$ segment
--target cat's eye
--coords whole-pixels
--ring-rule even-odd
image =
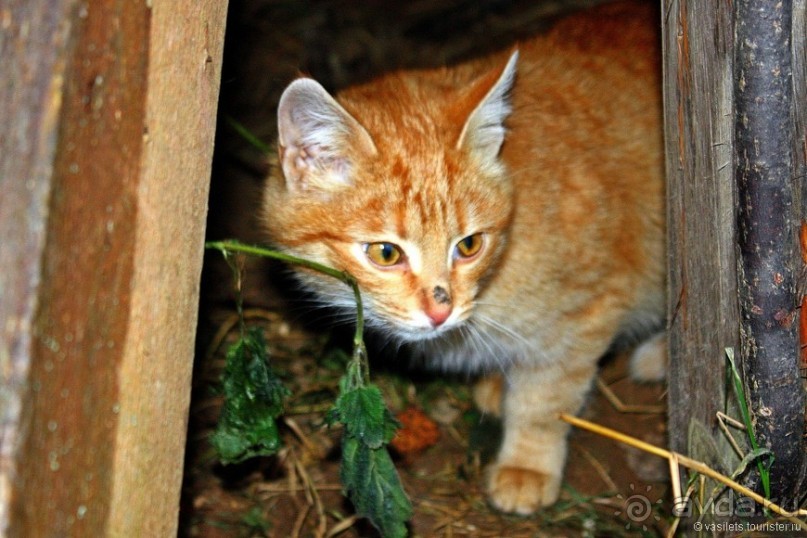
[[[467,259],[472,257],[479,253],[483,245],[483,235],[480,233],[476,233],[468,236],[462,239],[456,244],[455,251],[455,256],[459,258],[463,258]]]
[[[371,262],[381,267],[392,267],[404,261],[404,254],[400,247],[394,244],[386,242],[378,242],[374,243],[369,243],[364,245],[364,251]]]

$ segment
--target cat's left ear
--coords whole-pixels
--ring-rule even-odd
[[[457,148],[466,150],[479,159],[483,164],[497,166],[497,160],[506,132],[504,122],[511,111],[509,96],[515,77],[518,54],[517,50],[512,53],[507,63],[493,84],[468,117],[457,143]]]

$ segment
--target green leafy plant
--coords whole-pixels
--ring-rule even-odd
[[[270,536],[271,524],[259,506],[254,506],[250,511],[243,515],[240,521],[241,526],[246,528],[249,536]]]
[[[217,427],[210,440],[223,464],[237,463],[253,457],[274,454],[281,445],[276,420],[283,413],[283,402],[289,392],[269,367],[265,340],[261,329],[255,327],[243,332],[240,338],[227,352],[223,384],[224,403]]]
[[[405,523],[412,515],[412,507],[403,489],[386,447],[398,428],[398,424],[387,408],[379,388],[367,382],[363,373],[362,363],[352,360],[340,382],[340,394],[328,417],[329,423],[340,422],[346,427],[342,439],[342,465],[340,475],[342,485],[359,515],[368,517],[385,536],[400,537],[407,535]]]
[[[314,262],[264,248],[231,241],[209,242],[207,248],[219,250],[228,260],[234,252],[271,258],[303,266],[336,278],[353,288],[357,317],[352,356],[340,381],[339,395],[327,418],[330,424],[343,423],[341,478],[343,491],[353,504],[358,515],[366,517],[386,536],[395,538],[407,536],[406,523],[412,514],[412,508],[386,447],[396,432],[398,424],[385,405],[381,391],[369,381],[369,369],[366,349],[363,338],[364,324],[362,300],[357,283],[352,275]],[[268,364],[265,352],[260,357],[254,348],[266,346],[261,334],[249,330],[250,340],[243,339],[230,350],[224,383],[226,399],[231,389],[235,393],[230,411],[234,416],[228,419],[228,426],[218,443],[241,461],[264,450],[277,450],[278,442],[275,420],[282,411],[282,401],[287,394],[268,368],[264,371],[255,365],[256,361]],[[250,407],[258,394],[261,404],[257,407]],[[264,444],[255,442],[264,435],[268,441]],[[263,384],[260,390],[255,384]],[[231,354],[233,366],[230,371]]]

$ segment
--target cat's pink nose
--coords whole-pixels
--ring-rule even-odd
[[[433,327],[438,327],[444,323],[450,316],[452,310],[451,305],[438,305],[440,304],[429,307],[425,312],[431,321]]]

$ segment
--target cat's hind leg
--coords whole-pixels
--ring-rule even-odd
[[[629,365],[631,377],[638,381],[649,382],[660,382],[666,379],[668,365],[667,344],[667,332],[660,332],[643,342],[634,350],[630,359]]]

